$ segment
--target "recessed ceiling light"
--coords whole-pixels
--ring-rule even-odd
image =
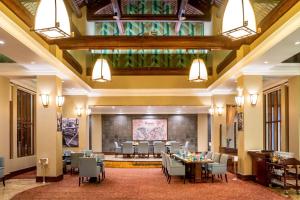
[[[296,41],[295,44],[296,45],[300,45],[300,41]]]
[[[6,43],[2,40],[0,40],[0,45],[4,45]]]
[[[269,62],[268,61],[264,61],[264,64],[269,64]]]

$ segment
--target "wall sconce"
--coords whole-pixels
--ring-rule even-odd
[[[46,108],[47,108],[49,104],[49,95],[47,94],[41,94],[40,97],[41,95],[41,99],[42,105]]]
[[[92,111],[89,107],[86,112],[86,113],[88,116],[91,115]]]
[[[216,112],[217,110],[217,112],[220,117],[223,113],[223,107],[217,107]]]
[[[238,107],[240,107],[244,105],[244,96],[236,96],[235,99],[235,101]]]
[[[250,94],[250,99],[251,105],[255,106],[257,104],[258,98],[258,94]]]
[[[210,106],[212,107],[208,109],[210,110],[208,110],[210,115],[214,115],[215,110],[213,106]]]
[[[82,108],[81,107],[77,107],[76,110],[76,115],[79,117],[81,117],[82,112]]]
[[[58,107],[62,107],[64,103],[64,96],[57,96],[56,98],[56,102]]]

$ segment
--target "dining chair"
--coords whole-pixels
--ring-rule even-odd
[[[117,157],[119,153],[120,155],[122,153],[122,149],[119,145],[117,141],[114,142],[115,148],[114,146],[115,150],[114,148],[115,153],[115,157]]]
[[[124,141],[122,150],[123,156],[124,157],[126,155],[130,157],[132,155],[134,155],[134,151],[133,142],[125,142]]]
[[[155,141],[153,144],[154,149],[153,152],[153,156],[157,155],[157,157],[160,157],[161,156],[161,152],[164,152],[165,150],[165,146],[164,142],[160,141]]]
[[[186,176],[185,171],[185,165],[180,162],[177,161],[171,158],[170,155],[168,155],[166,154],[167,173],[167,180],[169,184],[170,184],[172,176],[183,176],[184,180],[184,185],[185,183]]]
[[[208,151],[206,155],[207,160],[208,159],[211,159],[212,161],[213,157],[213,152],[212,151]]]
[[[83,151],[84,157],[91,157],[92,153],[92,150],[85,150]]]
[[[143,156],[148,155],[148,159],[149,157],[149,143],[147,142],[139,142],[138,147],[137,145],[137,150],[138,154],[140,157]]]
[[[188,151],[189,149],[189,141],[186,141],[185,143],[184,150]]]
[[[78,169],[79,169],[79,158],[84,156],[83,153],[71,153],[71,176],[75,170]]]
[[[212,159],[214,163],[219,163],[220,162],[220,158],[221,154],[219,153],[213,153],[213,158]]]
[[[172,142],[170,146],[170,154],[172,154],[177,153],[180,149],[180,143],[178,142]]]
[[[227,163],[229,156],[226,154],[222,154],[220,159],[220,163],[209,163],[208,166],[208,172],[211,174],[212,182],[214,181],[214,176],[217,175],[223,180],[223,175],[225,175],[225,179],[227,183],[228,182],[227,175]]]
[[[167,176],[167,165],[166,156],[167,154],[163,151],[161,152],[162,162],[162,170],[165,176]]]
[[[97,178],[98,182],[102,181],[101,180],[100,176],[101,174],[101,166],[98,166],[97,163],[96,158],[88,157],[83,157],[79,158],[79,187],[84,180],[84,178]]]
[[[4,158],[2,157],[0,157],[0,180],[2,180],[3,184],[4,188],[5,187],[5,183],[4,168]]]

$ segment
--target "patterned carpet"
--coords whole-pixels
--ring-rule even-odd
[[[183,200],[187,199],[192,200],[212,200],[216,199],[221,200],[245,200],[243,199],[252,200],[280,200],[289,199],[278,194],[272,191],[267,188],[254,183],[239,180],[235,181],[231,180],[233,177],[229,175],[229,183],[227,183],[220,181],[213,183],[199,183],[195,184],[189,183],[183,184],[183,180],[179,178],[173,178],[171,184],[167,183],[165,178],[160,169],[127,169],[107,168],[106,173],[106,179],[99,184],[93,183],[86,183],[78,187],[78,175],[65,175],[64,180],[60,182],[47,185],[28,190],[17,195],[12,199],[28,200],[39,199],[87,199],[116,200]]]

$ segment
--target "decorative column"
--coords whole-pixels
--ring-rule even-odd
[[[198,114],[198,118],[197,116],[198,122],[198,143],[197,141],[198,146],[197,151],[200,152],[204,152],[208,151],[208,114]]]
[[[238,154],[239,158],[238,169],[238,173],[243,176],[252,175],[252,163],[251,158],[248,153],[249,150],[262,150],[263,148],[263,113],[263,76],[242,76],[238,78],[238,88],[243,89],[244,103],[242,107],[238,108],[239,113],[243,113],[243,129],[238,131]],[[258,99],[256,105],[251,105],[250,98],[250,94],[258,94]]]
[[[48,158],[48,164],[45,169],[46,182],[58,181],[63,179],[62,151],[62,133],[57,131],[57,114],[61,112],[61,108],[58,108],[56,104],[56,97],[62,95],[62,81],[56,76],[37,76],[37,85],[36,108],[36,146],[37,168],[37,176],[36,178],[37,182],[42,182],[44,173],[40,164],[39,161],[42,158]],[[49,99],[49,103],[46,107],[42,102],[41,95],[48,95]]]

